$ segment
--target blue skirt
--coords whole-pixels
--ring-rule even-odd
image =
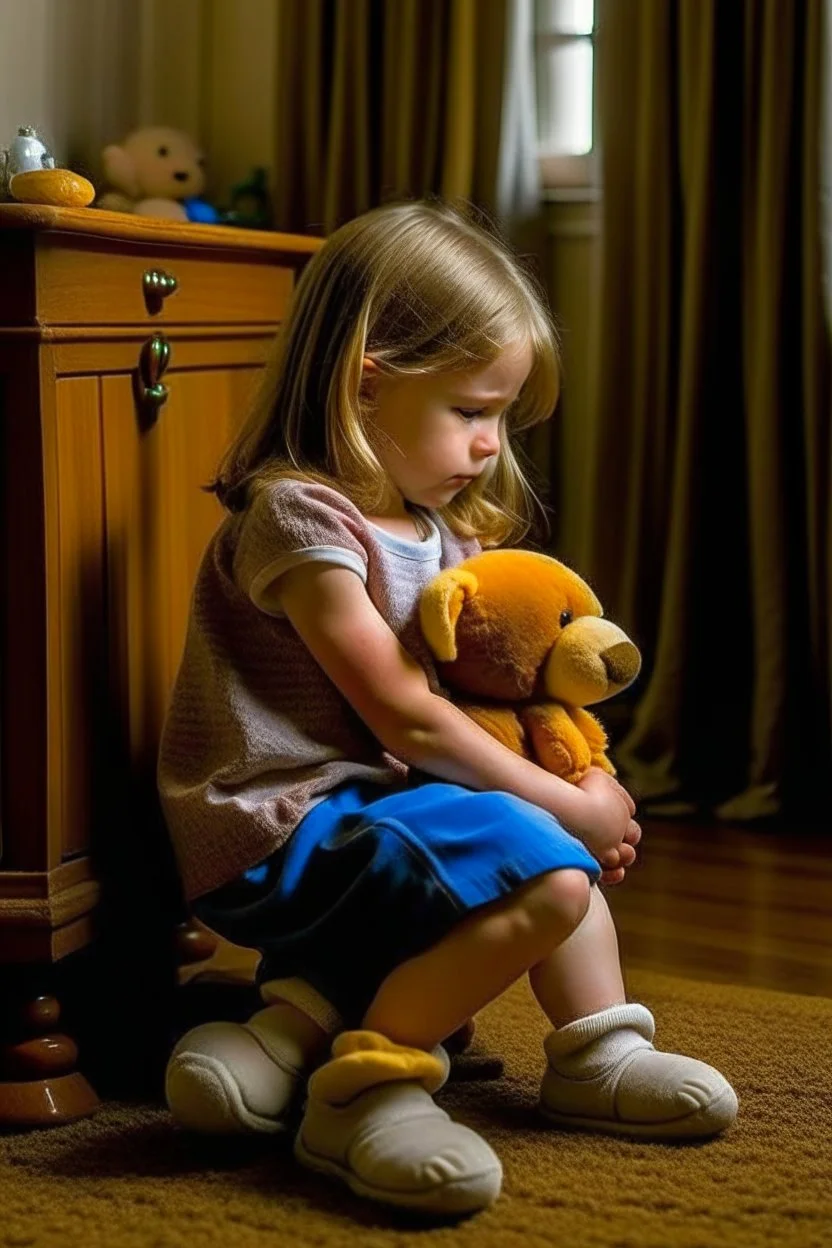
[[[528,801],[503,791],[476,791],[411,771],[408,785],[394,789],[370,783],[347,783],[313,807],[279,851],[232,883],[193,902],[193,910],[201,920],[231,942],[262,951],[257,981],[294,976],[305,979],[333,1004],[350,1027],[357,1027],[385,977],[398,965],[433,945],[476,908],[503,898],[540,874],[563,868],[583,869],[595,883],[602,873],[597,860],[555,818]]]

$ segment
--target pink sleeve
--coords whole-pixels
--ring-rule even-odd
[[[276,605],[275,584],[281,575],[300,562],[318,560],[351,568],[366,582],[368,557],[363,538],[367,524],[353,503],[333,489],[316,483],[284,480],[260,490],[242,516],[234,557],[233,572],[236,583],[257,606],[271,614],[281,614]]]

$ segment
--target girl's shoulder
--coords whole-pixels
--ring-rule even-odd
[[[240,515],[240,529],[267,524],[269,528],[291,528],[298,525],[348,526],[351,531],[358,533],[366,527],[366,522],[355,504],[344,494],[332,487],[318,482],[281,477],[260,487]]]
[[[355,504],[337,490],[319,483],[286,478],[279,478],[260,487],[243,510],[237,514],[231,539],[234,574],[239,583],[247,584],[281,561],[302,551],[331,549],[348,550],[360,566],[366,568],[368,556],[367,525]]]
[[[365,552],[380,545],[378,532],[350,498],[333,487],[320,482],[280,476],[270,483],[261,485],[243,512],[238,513],[237,541],[246,547],[297,549],[312,546],[344,546]],[[480,552],[481,546],[477,538],[457,535],[438,512],[428,509],[428,514],[439,532],[445,567],[460,562]]]
[[[302,509],[328,506],[361,516],[358,508],[344,493],[324,483],[312,480],[289,477],[278,477],[272,481],[261,485],[249,504],[249,508],[259,504],[267,507],[277,505]]]

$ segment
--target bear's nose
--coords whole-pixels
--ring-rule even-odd
[[[609,681],[616,685],[625,685],[630,683],[638,673],[640,665],[640,657],[637,649],[631,642],[619,642],[603,651],[600,656],[606,670]]]
[[[176,171],[173,175],[174,179],[180,182],[184,182],[189,179],[190,175],[187,171]]]

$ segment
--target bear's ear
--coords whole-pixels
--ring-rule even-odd
[[[478,590],[478,580],[474,574],[461,568],[452,568],[441,573],[432,580],[423,592],[420,602],[420,621],[423,634],[436,659],[440,661],[454,661],[457,656],[455,632],[458,619],[466,599],[474,596]]]
[[[102,160],[105,177],[112,187],[133,198],[139,198],[141,193],[133,159],[123,147],[114,144],[105,147],[102,153]]]

